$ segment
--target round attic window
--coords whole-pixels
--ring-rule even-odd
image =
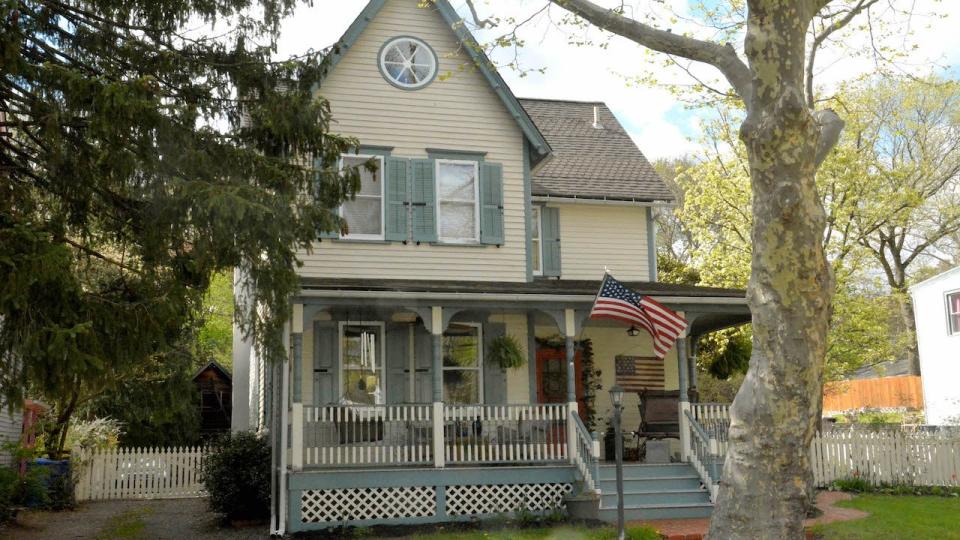
[[[402,89],[411,90],[422,88],[429,84],[436,77],[438,61],[434,51],[422,40],[411,37],[397,37],[386,42],[379,53],[379,67],[384,77],[392,84]]]

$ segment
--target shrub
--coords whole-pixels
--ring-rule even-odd
[[[251,432],[230,433],[216,440],[204,461],[201,473],[201,479],[209,496],[209,504],[212,510],[231,520],[256,520],[268,518],[269,514],[271,477],[270,472],[271,450],[267,441]]]
[[[115,419],[106,417],[91,420],[75,422],[69,425],[66,441],[66,448],[75,449],[107,449],[116,447],[122,432],[122,423]]]
[[[0,467],[0,524],[8,521],[13,515],[13,508],[15,505],[15,498],[18,482],[18,478],[16,473],[12,468],[6,467]]]
[[[858,493],[871,493],[889,495],[906,495],[952,497],[960,497],[960,487],[940,486],[922,486],[899,484],[888,484],[874,485],[859,477],[839,479],[830,484],[830,490]]]

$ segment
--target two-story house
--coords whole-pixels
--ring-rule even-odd
[[[290,362],[266,367],[240,333],[235,335],[233,428],[269,428],[275,443],[274,529],[291,532],[348,524],[411,523],[470,519],[520,510],[550,511],[570,495],[600,493],[600,518],[613,519],[612,470],[601,464],[599,443],[583,422],[592,410],[595,430],[603,432],[612,411],[608,389],[616,383],[627,386],[624,429],[634,432],[640,424],[635,389],[678,390],[676,463],[632,467],[628,511],[631,518],[708,516],[713,481],[697,456],[704,431],[691,428],[688,390],[696,372],[688,349],[702,333],[750,321],[743,292],[662,284],[657,281],[653,211],[671,204],[674,197],[604,103],[517,98],[485,57],[448,1],[372,0],[346,32],[334,66],[318,91],[330,101],[339,133],[356,137],[363,146],[341,159],[346,167],[373,158],[380,164],[377,173],[365,173],[358,195],[338,209],[349,225],[349,234],[320,237],[310,253],[302,253],[302,289],[291,301]],[[650,335],[607,320],[587,320],[606,268],[627,285],[685,315],[691,326],[663,362],[654,357]],[[521,349],[524,365],[505,368],[490,350]]]

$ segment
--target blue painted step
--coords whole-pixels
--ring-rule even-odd
[[[697,473],[692,466],[686,463],[673,463],[669,464],[624,464],[624,479],[683,476]],[[600,480],[615,480],[616,474],[616,469],[615,465],[609,465],[605,464],[600,466],[599,475]]]
[[[709,493],[701,484],[700,477],[692,466],[686,463],[656,464],[629,464],[624,466],[624,475],[625,515],[628,520],[671,519],[698,518],[709,517],[713,507],[709,498]],[[601,503],[598,517],[602,520],[612,522],[616,521],[616,468],[612,465],[601,465],[598,486],[601,491]]]
[[[626,507],[661,504],[710,504],[709,494],[706,490],[698,489],[685,489],[683,490],[665,490],[652,492],[648,491],[635,492],[625,491],[624,500]],[[615,490],[611,492],[602,491],[601,508],[616,508],[617,502],[617,496]]]
[[[696,489],[701,487],[701,481],[698,475],[685,475],[681,476],[669,476],[656,478],[634,479],[624,480],[624,491],[635,491],[656,492],[664,490],[687,489]],[[598,484],[602,492],[616,492],[616,480],[603,480]]]
[[[704,518],[710,517],[714,505],[709,504],[669,505],[648,505],[625,508],[625,519],[629,521],[634,520],[677,519]],[[613,523],[617,522],[617,509],[613,508],[600,508],[598,518],[603,521]]]

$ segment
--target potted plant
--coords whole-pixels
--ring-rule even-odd
[[[526,364],[526,357],[520,344],[518,339],[511,335],[502,335],[491,340],[488,346],[487,356],[489,361],[495,362],[503,369],[514,369],[522,367]]]

